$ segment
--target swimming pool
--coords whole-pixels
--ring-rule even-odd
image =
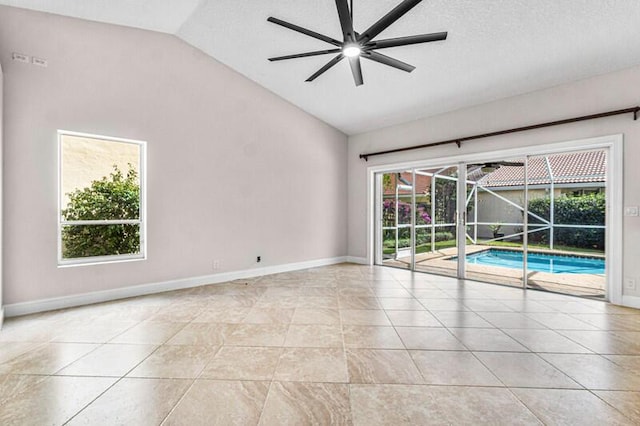
[[[528,270],[542,272],[564,274],[605,274],[605,263],[604,259],[598,258],[561,255],[529,252],[527,258],[528,259],[527,266]],[[523,252],[507,250],[490,249],[476,253],[467,255],[466,258],[468,263],[472,264],[521,269],[523,268]]]

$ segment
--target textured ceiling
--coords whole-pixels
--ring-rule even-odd
[[[172,33],[315,116],[349,134],[353,134],[552,86],[640,64],[640,0],[442,0],[425,0],[377,37],[384,38],[443,31],[450,32],[447,41],[387,49],[381,52],[416,66],[416,70],[410,74],[369,61],[363,61],[364,86],[355,87],[348,64],[343,61],[310,84],[303,81],[328,61],[331,55],[270,63],[268,57],[329,48],[327,44],[267,22],[267,16],[273,16],[339,39],[341,35],[335,4],[332,0],[279,0],[265,1],[233,0],[0,0],[0,4],[28,8],[88,19]],[[354,0],[354,28],[361,32],[398,4],[401,0]]]

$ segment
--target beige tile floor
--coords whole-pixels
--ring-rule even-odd
[[[388,268],[344,264],[22,317],[8,319],[0,335],[0,425],[84,424],[97,425],[217,424],[262,425],[347,424],[364,425],[389,424],[640,424],[640,311],[613,306],[606,303],[548,293],[464,281]]]

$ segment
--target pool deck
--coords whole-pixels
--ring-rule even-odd
[[[556,274],[534,271],[529,271],[528,276],[528,284],[532,288],[564,293],[579,296],[604,297],[606,281],[604,275],[588,274]],[[522,287],[522,270],[484,265],[466,264],[466,271],[467,279],[482,281],[511,286]],[[456,276],[457,268],[456,263],[451,262],[449,258],[457,256],[457,248],[454,247],[416,255],[416,271],[452,276]],[[493,248],[503,250],[522,251],[514,248],[489,246],[485,245],[466,245],[467,255]],[[383,265],[408,268],[410,263],[410,256],[401,258],[384,260]],[[556,250],[535,250],[535,252],[564,255],[577,255],[574,253]],[[601,255],[593,255],[589,257],[605,258]]]

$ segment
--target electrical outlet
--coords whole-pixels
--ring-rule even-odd
[[[44,59],[35,57],[33,57],[32,60],[32,64],[38,66],[43,67],[47,67],[48,65],[48,61]]]
[[[13,52],[12,57],[13,60],[18,62],[29,63],[30,61],[30,57],[27,55],[15,52]]]
[[[635,290],[636,286],[636,279],[628,277],[627,276],[624,280],[624,285],[625,289],[630,290]]]
[[[624,211],[624,215],[627,216],[639,216],[639,207],[637,206],[626,206]]]
[[[261,262],[261,256],[257,256],[256,262],[258,263]]]
[[[212,265],[214,270],[216,270],[220,269],[220,260],[213,260]]]

